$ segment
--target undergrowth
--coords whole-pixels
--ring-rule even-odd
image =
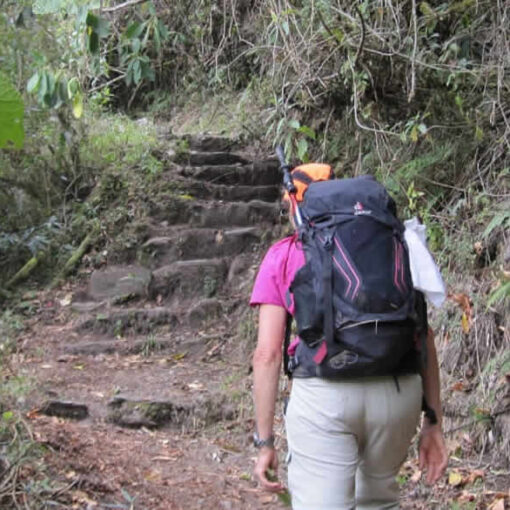
[[[0,478],[0,508],[10,509],[27,508],[49,508],[46,504],[61,488],[54,485],[53,477],[48,474],[45,463],[46,449],[34,439],[31,429],[25,416],[25,397],[30,389],[30,382],[12,370],[10,359],[17,351],[17,337],[24,328],[23,318],[7,310],[0,315]]]

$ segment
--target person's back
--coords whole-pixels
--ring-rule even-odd
[[[413,370],[393,370],[389,373],[367,376],[357,374],[356,378],[336,377],[321,377],[320,365],[326,359],[316,354],[322,350],[320,341],[311,347],[302,341],[290,345],[290,364],[294,375],[291,396],[286,416],[289,457],[288,476],[293,508],[310,510],[356,508],[398,508],[398,487],[395,480],[419,421],[423,391],[421,377]],[[307,260],[297,235],[276,243],[270,248],[261,265],[253,290],[251,306],[260,305],[259,335],[257,348],[254,354],[254,396],[256,411],[257,443],[261,448],[255,472],[262,486],[269,490],[282,490],[282,484],[267,480],[266,469],[276,466],[277,458],[272,439],[274,412],[287,314],[295,314],[293,282]],[[421,458],[428,470],[428,481],[435,481],[442,473],[446,465],[446,454],[442,437],[437,362],[431,332],[427,339],[428,362],[423,371],[425,396],[439,419],[436,425],[424,422],[425,439],[422,443]],[[330,333],[330,343],[325,342],[328,335],[321,330],[316,338],[322,339],[323,351],[333,344],[335,332]],[[357,362],[351,351],[342,358],[342,365]],[[307,169],[305,165],[298,168],[301,173]],[[307,297],[300,306],[306,308]],[[397,362],[400,368],[404,359]],[[323,304],[326,298],[318,300]]]

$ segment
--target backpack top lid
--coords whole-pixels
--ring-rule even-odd
[[[312,182],[324,181],[332,179],[334,177],[332,169],[330,165],[319,163],[307,163],[295,167],[291,172],[293,183],[296,189],[296,198],[297,202],[301,202],[303,200],[305,193]],[[283,200],[289,200],[288,193],[286,190],[283,197]]]
[[[327,182],[312,182],[309,186],[300,207],[302,213],[309,220],[325,219],[330,216],[360,216],[371,217],[375,220],[380,221],[399,230],[403,230],[403,226],[396,216],[396,206],[394,201],[383,186],[372,177],[367,175],[353,178],[337,179]]]

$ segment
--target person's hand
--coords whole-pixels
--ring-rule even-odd
[[[420,470],[426,469],[426,484],[435,484],[444,473],[448,463],[448,455],[442,431],[439,425],[425,425],[421,433],[419,449],[419,466]]]
[[[275,473],[277,472],[278,464],[278,460],[276,451],[274,448],[266,447],[262,447],[259,452],[255,468],[254,473],[259,483],[263,489],[272,492],[281,492],[285,490],[284,486],[273,478],[270,474],[271,469]]]

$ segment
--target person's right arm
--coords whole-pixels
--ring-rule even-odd
[[[276,401],[278,390],[278,385],[282,356],[282,346],[285,333],[286,317],[286,310],[280,306],[268,304],[261,304],[259,311],[258,343],[253,356],[253,364],[254,386],[253,390],[257,431],[260,439],[266,439],[273,435],[273,427]],[[277,453],[274,447],[264,447],[260,448],[255,469],[255,474],[259,482],[264,489],[278,492],[283,490],[283,485],[276,481],[268,480],[267,471],[272,468],[276,473],[278,465]]]
[[[437,357],[437,353],[434,342],[434,332],[429,327],[427,338],[426,347],[427,351],[426,355],[427,362],[421,373],[423,382],[423,387],[424,393],[428,406],[434,410],[437,418],[437,424],[432,424],[427,417],[424,417],[421,433],[419,452],[419,463],[420,469],[426,469],[426,483],[433,484],[444,474],[448,461],[448,456],[443,434],[442,429],[442,414],[440,394],[440,387],[439,366]]]

